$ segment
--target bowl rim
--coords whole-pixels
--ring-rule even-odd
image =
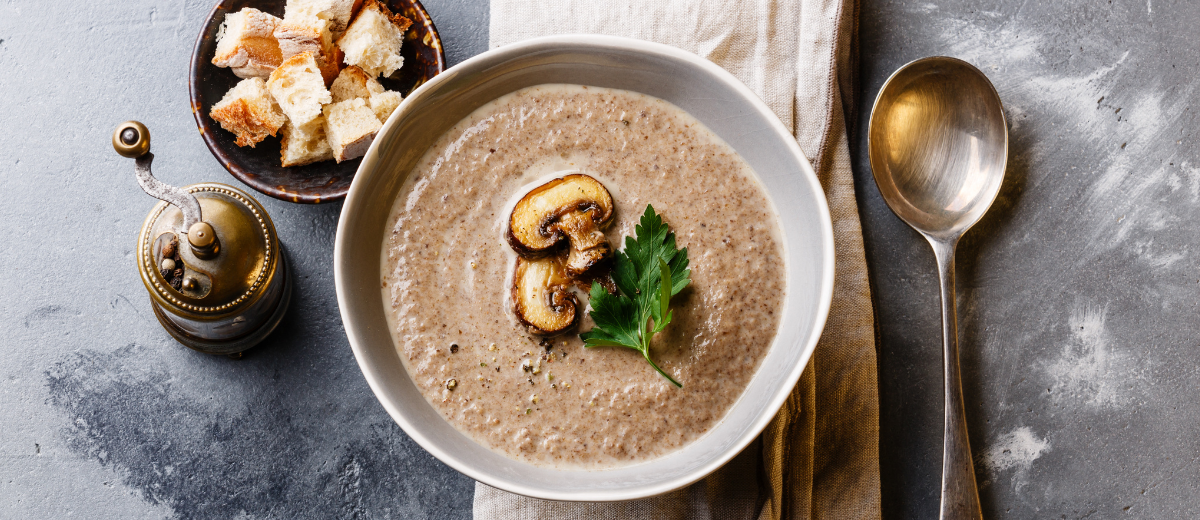
[[[816,202],[823,264],[820,274],[820,289],[812,329],[802,342],[803,348],[797,362],[782,380],[786,382],[771,397],[764,409],[772,412],[761,414],[730,447],[704,465],[669,480],[630,489],[603,490],[566,494],[526,485],[514,479],[501,479],[475,469],[470,462],[438,448],[405,413],[391,402],[381,398],[386,383],[367,360],[366,347],[359,343],[360,327],[347,310],[350,306],[347,258],[346,224],[362,200],[373,196],[359,180],[364,169],[380,167],[379,138],[373,142],[357,172],[341,211],[334,246],[334,276],[339,310],[349,343],[365,379],[377,399],[389,414],[414,441],[437,459],[470,478],[492,487],[528,497],[560,501],[620,501],[651,497],[673,491],[697,482],[729,462],[755,440],[775,417],[792,392],[811,359],[824,328],[832,303],[835,266],[832,220],[824,190],[813,168],[792,133],[757,95],[729,72],[700,56],[669,45],[624,37],[588,34],[565,34],[533,38],[492,49],[461,62],[423,84],[405,99],[380,131],[381,136],[423,100],[428,92],[453,79],[464,71],[479,68],[484,69],[534,52],[559,49],[564,45],[642,53],[680,61],[708,72],[744,97],[774,131],[786,137],[787,147],[802,166],[796,182],[807,182]],[[639,464],[653,464],[652,460]]]
[[[224,131],[219,124],[211,119],[200,101],[200,69],[209,60],[201,55],[206,33],[213,24],[218,23],[216,17],[219,12],[230,12],[229,5],[232,0],[219,0],[212,7],[194,41],[188,67],[188,102],[203,142],[216,160],[230,175],[254,191],[281,201],[303,204],[319,204],[344,200],[349,192],[349,186],[318,194],[290,191],[291,186],[277,186],[258,178],[244,169],[237,161],[233,153],[218,144],[213,134]],[[428,11],[419,0],[409,0],[424,20],[413,20],[414,24],[421,24],[428,28],[431,38],[430,47],[436,49],[436,77],[447,70],[444,47],[440,35]],[[291,168],[304,168],[309,165],[302,165]],[[358,167],[350,175],[357,175]]]

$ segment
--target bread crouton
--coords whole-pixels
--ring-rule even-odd
[[[285,17],[307,16],[318,18],[329,21],[329,29],[336,37],[347,29],[353,14],[361,7],[362,0],[288,0],[285,7]]]
[[[344,162],[364,155],[382,125],[364,99],[357,98],[330,104],[324,107],[326,137],[332,149],[337,162]]]
[[[333,103],[358,98],[369,98],[373,95],[384,92],[384,88],[378,81],[371,77],[359,67],[351,65],[343,69],[330,87]]]
[[[242,80],[224,95],[222,99],[212,107],[209,115],[220,124],[222,128],[237,135],[236,143],[239,146],[248,146],[252,148],[268,136],[274,136],[287,120],[283,113],[267,91],[265,83],[262,78],[256,77]]]
[[[217,35],[217,46],[212,63],[219,67],[228,67],[240,78],[262,77],[266,78],[283,60],[279,45],[273,35],[281,19],[253,8],[243,8],[240,12],[226,13]]]
[[[385,91],[371,96],[368,101],[371,108],[374,112],[381,123],[386,122],[391,113],[399,106],[403,99],[402,95],[398,92],[392,91]]]
[[[289,122],[282,128],[281,147],[281,163],[283,167],[303,166],[315,162],[329,160],[334,158],[332,149],[328,144],[324,127],[326,118],[322,115],[301,126],[294,126]]]
[[[326,85],[330,84],[338,74],[341,62],[341,53],[334,44],[328,21],[314,17],[303,16],[285,17],[273,33],[278,42],[282,57],[285,60],[304,52],[313,53]]]
[[[287,59],[271,74],[267,84],[267,89],[274,98],[283,112],[295,126],[303,126],[322,114],[322,106],[332,101],[331,94],[327,90],[313,53],[305,52]]]
[[[365,0],[362,7],[345,32],[337,42],[338,47],[344,52],[345,64],[358,66],[372,77],[389,76],[404,64],[400,52],[404,33],[412,22],[403,16],[393,14],[382,4],[376,0]]]

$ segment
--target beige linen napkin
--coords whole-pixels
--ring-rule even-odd
[[[817,172],[831,209],[836,251],[836,277],[831,313],[813,358],[785,405],[758,441],[715,474],[687,488],[653,498],[617,503],[564,503],[527,498],[477,484],[473,507],[476,519],[769,518],[879,518],[878,395],[873,312],[849,157],[845,107],[852,106],[853,51],[857,17],[857,0],[606,0],[491,0],[490,42],[493,47],[548,34],[587,33],[632,37],[668,44],[697,54],[727,69],[758,94],[792,131]]]

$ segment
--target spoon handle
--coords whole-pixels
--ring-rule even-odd
[[[927,237],[934,250],[938,266],[941,291],[944,350],[944,384],[945,400],[943,470],[942,479],[940,520],[982,519],[981,511],[967,429],[959,363],[955,293],[955,273],[954,260],[957,237],[947,240]]]

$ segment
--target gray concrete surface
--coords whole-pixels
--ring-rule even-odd
[[[933,54],[956,56],[976,64],[993,80],[1006,107],[1010,125],[1010,163],[998,203],[960,245],[958,259],[960,333],[969,425],[985,512],[988,518],[1197,518],[1200,514],[1200,274],[1196,267],[1200,245],[1200,151],[1197,147],[1200,49],[1196,39],[1200,2],[1143,0],[1044,2],[1016,1],[863,1],[861,15],[862,56],[859,134],[865,134],[870,105],[887,76],[906,61]],[[941,454],[940,314],[934,259],[927,244],[888,211],[870,177],[863,141],[855,148],[857,181],[880,326],[881,433],[885,518],[936,518]]]
[[[132,251],[140,223],[154,203],[133,182],[131,161],[116,157],[107,141],[114,124],[135,117],[151,126],[159,177],[176,185],[210,180],[238,184],[215,162],[197,135],[187,103],[186,72],[194,38],[213,1],[92,3],[6,0],[0,8],[0,182],[7,199],[0,206],[0,305],[0,518],[460,518],[469,516],[473,483],[430,457],[399,430],[373,398],[351,356],[337,313],[331,269],[332,241],[340,205],[296,206],[261,197],[290,251],[297,278],[294,305],[279,332],[241,361],[199,355],[176,344],[157,326],[138,278]],[[1200,510],[1200,316],[1200,275],[1194,266],[1200,246],[1200,153],[1196,149],[1200,117],[1192,108],[1200,67],[1198,3],[1134,0],[1051,2],[862,0],[859,134],[865,131],[870,102],[888,74],[906,61],[931,54],[955,55],[979,65],[995,81],[1009,113],[1012,140],[1009,174],[998,205],[959,247],[960,320],[970,426],[987,518],[1190,518]],[[936,515],[940,456],[940,334],[934,262],[926,244],[888,211],[870,179],[863,142],[853,152],[880,327],[881,441],[885,518],[930,518]],[[487,4],[478,0],[425,0],[444,38],[451,64],[486,49]]]
[[[113,126],[126,119],[139,119],[151,128],[158,178],[178,186],[207,180],[240,185],[217,163],[199,138],[188,102],[187,73],[193,42],[214,1],[45,2],[0,0],[0,132],[0,178],[7,198],[0,206],[0,251],[7,264],[0,273],[0,484],[0,518],[469,518],[474,482],[434,460],[399,429],[373,397],[352,356],[338,314],[332,275],[332,245],[340,204],[301,206],[258,197],[272,216],[297,274],[293,305],[277,333],[239,362],[192,352],[172,340],[156,323],[133,261],[137,232],[154,202],[134,182],[132,162],[114,154],[109,141]],[[453,64],[486,49],[487,3],[461,0],[426,0]]]

